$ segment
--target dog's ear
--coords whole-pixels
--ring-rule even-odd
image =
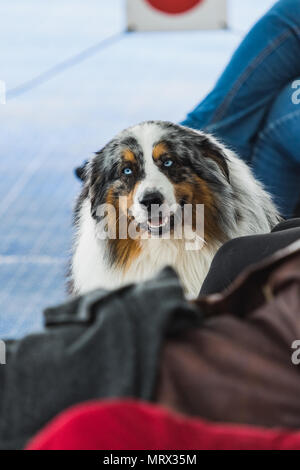
[[[89,195],[91,202],[91,206],[92,215],[95,219],[97,215],[97,208],[102,204],[106,203],[106,198],[108,187],[109,176],[105,168],[104,161],[104,151],[100,150],[99,152],[96,152],[94,157],[91,161],[88,167],[88,175]]]
[[[85,161],[81,166],[76,168],[74,171],[74,172],[78,179],[79,179],[83,182],[84,182],[86,178],[88,161]]]
[[[228,167],[226,151],[222,145],[209,135],[201,135],[201,141],[200,145],[201,149],[201,152],[204,157],[212,159],[219,167],[229,183],[230,179],[229,167]]]

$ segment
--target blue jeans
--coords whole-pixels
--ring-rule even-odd
[[[181,124],[197,129],[202,129],[215,135],[232,148],[246,161],[252,166],[255,175],[271,193],[282,214],[287,217],[291,217],[300,198],[300,102],[300,91],[291,87],[296,80],[300,80],[300,0],[279,0],[269,11],[252,29],[244,39],[212,91],[187,117]]]

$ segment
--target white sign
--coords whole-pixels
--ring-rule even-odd
[[[227,0],[127,0],[128,30],[137,31],[196,30],[221,29],[227,27]]]

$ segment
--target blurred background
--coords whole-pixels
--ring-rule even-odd
[[[6,84],[6,104],[0,104],[0,338],[17,337],[39,329],[42,325],[42,309],[66,299],[65,280],[72,241],[72,208],[80,186],[73,173],[74,168],[98,150],[120,130],[144,120],[153,119],[180,121],[209,91],[240,41],[254,22],[273,4],[274,0],[228,0],[227,29],[204,31],[127,32],[126,0],[0,0],[0,80]]]

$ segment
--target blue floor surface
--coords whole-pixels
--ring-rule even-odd
[[[7,103],[0,106],[0,338],[16,337],[39,330],[42,325],[42,310],[47,306],[63,301],[65,297],[65,276],[72,238],[72,207],[80,186],[73,174],[73,168],[100,148],[119,130],[146,119],[180,120],[210,89],[248,27],[273,1],[267,0],[230,0],[230,23],[232,30],[215,32],[152,33],[123,33],[125,29],[124,0],[50,0],[42,2],[38,0],[0,0],[1,29],[0,34],[0,79],[7,83]],[[112,41],[99,46],[99,42],[112,37]]]

